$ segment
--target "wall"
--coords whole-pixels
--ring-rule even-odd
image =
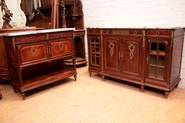
[[[84,17],[85,27],[139,27],[164,27],[162,28],[169,27],[185,27],[185,0],[82,0],[83,4]],[[179,85],[179,87],[181,87],[185,88],[185,46],[184,46],[182,62],[181,77],[182,79]],[[86,46],[86,50],[87,52],[87,48]]]

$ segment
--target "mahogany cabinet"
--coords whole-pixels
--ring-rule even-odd
[[[7,57],[8,61],[11,83],[15,91],[21,93],[24,100],[25,98],[25,92],[39,87],[48,84],[52,83],[71,76],[75,76],[74,77],[76,81],[76,74],[75,56],[73,40],[73,29],[67,29],[69,30],[63,29],[56,29],[42,30],[30,32],[15,33],[11,33],[3,36],[5,44]],[[71,58],[73,59],[73,67],[66,67],[64,64],[64,59]]]
[[[88,45],[89,65],[89,72],[91,77],[92,72],[102,75],[103,80],[105,76],[106,76],[134,83],[140,85],[142,91],[144,91],[144,87],[147,86],[165,91],[165,95],[167,98],[169,93],[180,81],[180,75],[183,43],[184,33],[184,29],[179,28],[177,29],[173,28],[169,29],[158,29],[126,28],[87,28]]]

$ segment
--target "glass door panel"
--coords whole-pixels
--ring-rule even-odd
[[[165,65],[165,57],[166,47],[165,43],[157,42],[158,41],[154,42],[150,42],[149,53],[149,64],[148,62],[149,66],[149,77],[155,78],[164,79]]]
[[[100,64],[100,47],[98,46],[100,46],[99,42],[100,44],[99,39],[100,38],[91,38],[90,41],[90,48],[91,60],[91,64],[97,66],[101,65]]]

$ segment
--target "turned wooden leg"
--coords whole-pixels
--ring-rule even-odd
[[[178,87],[178,83],[175,87],[176,89]]]
[[[77,75],[74,75],[74,79],[76,82],[77,78]]]
[[[0,101],[2,99],[2,95],[0,91]]]
[[[141,92],[144,92],[144,85],[139,86],[141,87]]]
[[[14,86],[13,88],[14,92],[17,93],[19,92],[17,90]]]
[[[168,98],[170,92],[165,92],[165,98]]]
[[[25,100],[25,94],[26,93],[22,92],[21,91],[22,99]]]
[[[89,70],[89,76],[93,75],[92,74],[91,70],[90,72]]]
[[[105,76],[102,75],[102,78],[104,82],[105,80]]]

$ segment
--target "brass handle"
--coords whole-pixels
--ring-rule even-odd
[[[148,54],[146,59],[147,65],[148,63]]]
[[[34,55],[35,57],[37,50],[38,49],[34,47],[36,46],[32,46],[30,49],[30,51],[33,57]]]
[[[122,52],[121,50],[120,55],[121,60],[123,60],[123,50]]]
[[[159,30],[158,32],[157,30],[156,35],[159,36],[160,34]]]
[[[63,42],[60,42],[58,45],[59,51],[63,51],[64,46]]]
[[[33,41],[34,39],[33,35],[32,37],[31,35],[30,40]]]
[[[136,34],[137,36],[137,31],[136,30],[133,32],[135,36]]]

